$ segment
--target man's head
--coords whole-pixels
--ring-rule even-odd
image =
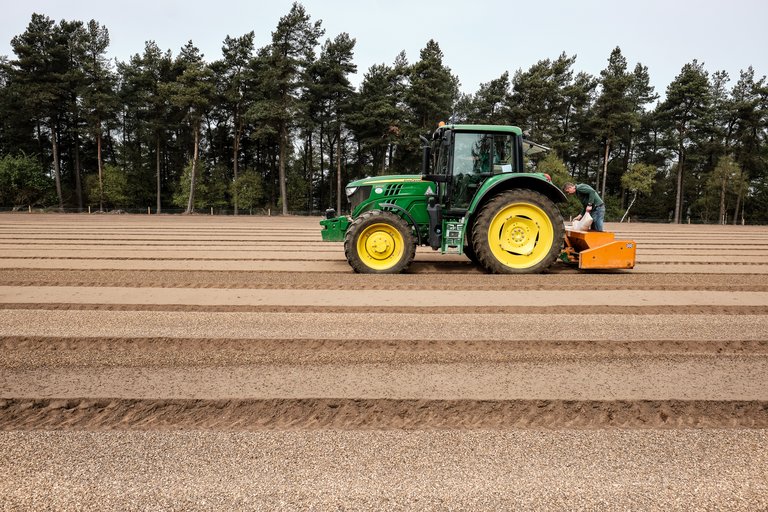
[[[576,190],[575,184],[569,182],[564,184],[562,188],[563,190],[566,194],[573,194],[577,191]]]

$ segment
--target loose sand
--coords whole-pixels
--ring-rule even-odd
[[[420,248],[408,274],[389,276],[355,275],[345,261],[341,243],[321,243],[317,218],[113,216],[0,214],[0,475],[0,507],[4,510],[90,510],[523,509],[766,510],[768,499],[768,227],[608,224],[620,236],[638,242],[638,265],[633,271],[582,273],[558,263],[546,275],[494,276],[482,273],[463,257],[445,256]]]

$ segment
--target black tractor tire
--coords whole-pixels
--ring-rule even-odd
[[[472,227],[472,244],[480,264],[490,273],[523,273],[527,274],[540,273],[548,269],[561,253],[564,239],[564,223],[558,207],[548,198],[539,192],[527,189],[515,189],[501,192],[492,198],[482,206]]]
[[[412,228],[405,220],[391,212],[379,210],[371,210],[361,214],[351,223],[346,232],[344,244],[346,257],[351,267],[358,273],[396,274],[406,270],[414,258],[417,244]]]
[[[469,226],[465,235],[465,244],[463,250],[464,254],[473,264],[482,266],[475,252],[474,247],[472,240],[472,233],[471,226]]]

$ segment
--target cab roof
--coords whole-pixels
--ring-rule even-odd
[[[508,125],[485,125],[463,124],[454,124],[452,125],[445,125],[441,128],[457,131],[478,132],[490,132],[513,133],[517,134],[518,136],[522,136],[522,131],[519,127]]]

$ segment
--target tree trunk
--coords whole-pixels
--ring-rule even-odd
[[[724,177],[722,180],[720,194],[719,224],[726,224],[725,200],[727,180]]]
[[[213,141],[214,139],[211,124],[211,120],[209,116],[205,116],[206,131],[208,140]],[[216,167],[218,163],[218,157],[217,152],[209,152],[213,166]]]
[[[334,201],[333,194],[335,186],[335,181],[333,178],[333,169],[335,161],[334,160],[335,157],[334,148],[335,141],[329,140],[329,160],[328,158],[329,166],[328,181],[329,207],[333,207]]]
[[[279,169],[279,182],[280,198],[282,205],[282,215],[288,215],[287,200],[286,171],[285,163],[287,151],[288,139],[287,127],[286,127],[285,123],[281,123],[280,132],[280,139],[279,150],[280,154]]]
[[[193,158],[190,181],[190,189],[187,209],[185,213],[190,214],[194,212],[194,197],[196,182],[196,171],[199,146],[199,123],[196,124],[194,135],[194,151]]]
[[[233,146],[233,177],[234,183],[237,184],[239,168],[238,165],[240,142],[240,137],[242,129],[238,124],[240,123],[236,120],[235,123],[235,130]],[[235,185],[233,192],[234,216],[238,216],[238,187]]]
[[[341,131],[340,124],[337,130],[337,199],[337,212],[341,214],[342,183],[341,164],[342,146]]]
[[[161,138],[158,132],[156,140],[156,214],[161,213]]]
[[[606,188],[608,165],[608,160],[611,142],[611,138],[607,138],[606,143],[604,156],[603,175],[601,193],[601,198],[604,198],[606,193]]]
[[[320,181],[318,187],[319,204],[321,208],[331,208],[330,199],[323,207],[323,199],[324,183],[325,179],[324,170],[324,146],[323,141],[324,129],[324,125],[321,121],[319,132],[320,169]]]
[[[111,135],[111,130],[107,129],[106,137],[107,147],[107,152],[110,159],[113,165],[117,166],[119,165],[114,147],[114,141]]]
[[[684,158],[684,149],[680,146],[679,151],[678,169],[676,181],[676,196],[674,214],[674,223],[679,224],[681,221],[683,178]]]
[[[735,210],[734,211],[733,225],[736,225],[738,220],[739,214],[738,216],[741,203],[744,187],[740,186],[737,194]],[[742,212],[742,218],[743,216],[743,210]]]
[[[308,135],[307,148],[308,160],[309,168],[308,172],[309,182],[309,190],[308,194],[309,198],[308,208],[310,215],[313,209],[314,202],[313,199],[313,182],[314,166],[313,143],[313,130],[311,130]]]
[[[52,151],[53,155],[54,175],[57,194],[59,202],[59,211],[63,213],[64,209],[63,196],[62,192],[60,170],[60,166],[58,150],[57,131],[52,128],[51,135]]]
[[[628,213],[630,209],[634,203],[637,197],[638,192],[635,192],[633,196],[632,200],[626,210],[620,221],[621,222],[623,223],[628,214]]]
[[[77,131],[78,130],[74,130],[75,134],[75,142],[74,146],[75,160],[74,170],[75,178],[75,187],[76,195],[78,206],[78,212],[83,212],[83,199],[81,177],[81,166],[79,148],[79,137]]]
[[[100,129],[96,134],[97,144],[97,166],[98,170],[99,190],[99,211],[103,213],[103,176],[102,153],[102,137]]]
[[[632,154],[632,130],[630,127],[625,153],[624,151],[624,156],[622,168],[622,177],[628,172],[630,165],[631,158]],[[627,196],[627,190],[622,188],[622,208],[626,204]],[[619,181],[621,183],[621,177]]]

